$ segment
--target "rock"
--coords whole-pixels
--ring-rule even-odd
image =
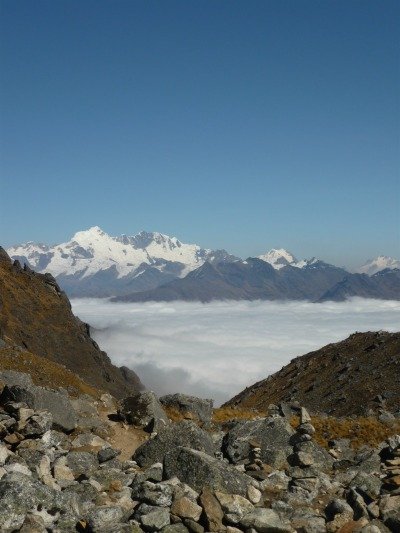
[[[31,478],[20,473],[15,473],[4,476],[0,481],[0,531],[12,531],[17,530],[22,527],[27,511],[40,505],[46,509],[50,509],[54,507],[54,491],[39,482],[35,481]]]
[[[116,450],[109,446],[109,447],[101,449],[98,453],[97,456],[99,463],[103,463],[111,460],[118,456],[121,453],[120,450]]]
[[[200,502],[204,512],[204,520],[208,531],[213,532],[218,532],[223,531],[223,526],[222,522],[224,515],[221,507],[219,502],[210,489],[206,487],[203,490],[200,496]]]
[[[172,496],[173,492],[171,486],[167,484],[161,483],[153,483],[149,481],[145,481],[137,488],[132,488],[132,497],[140,501],[144,501],[148,504],[156,506],[169,507],[172,503]]]
[[[171,424],[161,429],[155,437],[147,441],[138,448],[132,458],[142,467],[147,467],[158,462],[163,462],[166,453],[171,450],[179,446],[183,446],[202,451],[213,456],[214,449],[213,442],[209,434],[197,426],[194,422],[188,421],[182,421],[175,424]]]
[[[174,501],[174,502],[171,508],[171,513],[181,518],[186,518],[191,519],[197,522],[200,518],[202,512],[202,508],[190,499],[186,497],[182,497]]]
[[[358,492],[364,495],[367,495],[370,499],[374,499],[378,497],[381,491],[382,483],[378,476],[372,475],[361,471],[354,477],[350,484],[350,486],[355,488]]]
[[[327,451],[312,441],[300,442],[294,446],[294,454],[289,459],[289,463],[303,467],[314,466],[316,469],[329,472],[333,464],[333,459]]]
[[[76,426],[76,415],[67,393],[62,389],[56,391],[31,384],[24,378],[20,379],[19,377],[15,380],[24,384],[6,385],[2,392],[0,399],[1,403],[12,402],[20,402],[24,403],[30,408],[36,411],[43,410],[50,412],[53,418],[53,428],[68,432],[72,431]]]
[[[100,437],[92,433],[85,432],[80,434],[72,440],[72,446],[75,448],[85,447],[87,446],[100,449],[109,448],[110,444],[106,441]]]
[[[290,479],[283,471],[275,471],[267,476],[265,480],[261,481],[260,485],[261,490],[271,493],[275,494],[287,490],[289,485]]]
[[[60,483],[64,486],[70,484],[70,482],[74,481],[75,477],[73,472],[67,464],[67,456],[62,456],[56,460],[54,464],[53,469],[54,478]],[[62,482],[67,482],[66,484]]]
[[[277,468],[284,467],[286,462],[286,458],[292,453],[292,447],[290,443],[290,438],[294,435],[294,431],[285,418],[264,418],[266,419],[255,420],[237,423],[225,436],[223,442],[223,451],[232,463],[237,463],[246,459],[249,457],[252,443],[256,441],[261,449],[261,458],[263,462]]]
[[[300,423],[303,424],[307,423],[311,423],[311,418],[308,412],[305,407],[301,407],[300,412]]]
[[[239,495],[233,494],[227,494],[217,491],[216,490],[215,495],[218,500],[225,515],[226,520],[230,523],[235,525],[238,524],[243,517],[254,509],[254,506],[245,498]]]
[[[203,452],[183,447],[179,447],[172,450],[166,454],[164,462],[164,474],[167,478],[176,476],[182,481],[198,491],[200,491],[206,486],[213,489],[235,494],[246,495],[248,485],[253,482],[248,476],[239,472],[232,466],[216,459]]]
[[[170,514],[167,508],[158,507],[150,508],[149,512],[140,516],[140,520],[142,525],[146,530],[153,531],[160,531],[164,527],[170,524]],[[139,507],[143,508],[143,504]]]
[[[260,502],[262,494],[258,489],[251,485],[250,485],[247,490],[247,498],[252,504],[256,504]]]
[[[213,400],[207,399],[203,399],[192,396],[181,394],[178,393],[164,396],[159,399],[161,404],[165,407],[167,407],[175,411],[185,418],[193,420],[205,427],[209,427],[212,416]]]
[[[38,411],[27,419],[26,424],[20,431],[23,436],[28,437],[40,436],[50,430],[53,424],[53,417],[49,411]]]
[[[168,525],[164,527],[163,526],[162,533],[189,533],[188,529],[184,524],[180,523],[175,524]]]
[[[116,506],[99,506],[93,508],[89,513],[87,517],[87,521],[91,531],[96,532],[104,532],[106,528],[110,528],[121,520],[123,516],[123,512],[121,508]]]
[[[190,519],[184,519],[184,523],[191,533],[204,533],[204,527],[198,523]],[[220,531],[225,531],[223,530],[222,530]]]
[[[94,454],[87,452],[71,451],[73,452],[68,453],[66,463],[69,468],[72,472],[75,478],[75,479],[83,475],[88,478],[92,474],[97,470],[99,465],[96,457]]]
[[[271,509],[263,508],[255,508],[241,519],[240,524],[241,525],[246,528],[253,528],[260,533],[291,533],[292,529],[289,525],[283,523],[277,512]]]
[[[120,407],[118,412],[122,419],[131,424],[142,427],[145,430],[150,432],[154,431],[158,431],[168,424],[169,420],[159,401],[153,392],[149,391],[142,391],[121,401]]]

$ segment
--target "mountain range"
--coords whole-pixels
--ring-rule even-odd
[[[389,299],[400,299],[400,261],[386,256],[380,256],[365,263],[357,273],[350,273],[346,269],[328,264],[318,259],[299,260],[285,249],[273,249],[257,258],[240,259],[224,250],[205,249],[195,244],[187,244],[161,233],[143,231],[133,236],[112,237],[96,226],[84,231],[77,232],[70,241],[52,246],[31,242],[11,247],[7,251],[11,258],[27,265],[39,273],[50,272],[70,297],[113,297],[117,300],[132,301],[154,301],[189,300],[209,301],[213,299],[305,299],[313,301],[342,300],[355,296]]]

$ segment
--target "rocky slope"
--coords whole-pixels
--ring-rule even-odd
[[[73,315],[68,299],[51,275],[36,274],[28,268],[23,269],[17,260],[14,264],[4,250],[0,247],[0,338],[10,344],[18,346],[34,354],[63,365],[96,388],[112,392],[115,396],[120,397],[143,387],[138,377],[131,371],[124,368],[120,369],[112,365],[108,357],[90,337],[89,326],[81,321]]]
[[[318,350],[296,358],[276,373],[248,388],[232,399],[225,405],[266,410],[269,404],[274,403],[298,401],[313,412],[325,412],[336,416],[365,415],[372,411],[377,413],[388,410],[394,413],[400,413],[400,333],[374,332],[356,333],[345,340],[338,343],[328,345]]]
[[[71,399],[61,388],[57,391],[33,385],[28,374],[0,371],[0,530],[6,533],[68,533],[73,531],[99,533],[206,533],[297,533],[311,532],[396,533],[400,526],[400,435],[391,435],[397,426],[387,426],[386,439],[374,447],[353,448],[346,439],[331,440],[328,448],[321,447],[315,439],[314,421],[304,408],[284,408],[270,406],[268,412],[251,420],[231,421],[225,428],[211,422],[211,404],[199,399],[177,395],[163,399],[165,406],[182,415],[182,421],[172,422],[155,396],[149,392],[141,392],[117,404],[110,395],[105,394],[96,399],[86,395]],[[121,447],[131,441],[129,456]],[[208,430],[199,427],[193,420],[201,421]]]

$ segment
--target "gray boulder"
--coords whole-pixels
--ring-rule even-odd
[[[144,430],[149,432],[158,431],[168,424],[169,420],[162,406],[154,393],[150,391],[142,391],[121,401],[119,411],[118,411],[121,418],[130,424],[142,427]]]
[[[203,452],[184,447],[178,447],[170,450],[166,455],[164,461],[164,476],[168,479],[176,476],[180,480],[199,492],[205,487],[216,490],[232,494],[238,494],[245,497],[247,493],[247,488],[253,481],[250,477],[240,472],[234,467]]]
[[[100,506],[96,507],[89,512],[87,519],[91,532],[103,532],[107,529],[108,532],[112,526],[113,526],[121,520],[123,516],[123,511],[120,507],[114,506]]]
[[[256,508],[244,516],[240,521],[240,525],[246,528],[253,528],[260,533],[290,533],[293,531],[290,526],[282,521],[277,512],[272,509],[262,508]]]
[[[30,377],[25,374],[10,371],[1,373],[1,378],[6,384],[2,392],[0,399],[1,403],[12,402],[24,403],[30,408],[36,411],[41,410],[45,410],[50,412],[53,418],[53,423],[52,427],[67,432],[72,431],[76,426],[76,415],[66,391],[62,389],[55,390],[33,385]]]
[[[293,449],[290,443],[291,438],[295,432],[285,418],[277,417],[264,418],[264,419],[241,422],[237,423],[225,436],[223,440],[223,451],[232,463],[238,463],[247,459],[253,446],[256,445],[261,448],[261,458],[263,462],[277,468],[285,466],[287,457],[292,453]]]
[[[149,467],[155,463],[162,462],[167,452],[179,446],[182,446],[201,451],[211,455],[215,452],[213,442],[209,434],[190,421],[181,421],[181,422],[163,427],[154,438],[147,441],[138,448],[132,458],[142,467]]]
[[[160,398],[160,403],[164,406],[176,411],[178,413],[185,418],[193,420],[205,427],[209,427],[212,417],[213,400],[209,399],[203,399],[196,397],[177,393],[177,394],[166,395]]]

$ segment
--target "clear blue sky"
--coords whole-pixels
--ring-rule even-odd
[[[76,231],[97,224],[110,234],[135,233],[141,229],[156,230],[210,247],[224,247],[241,256],[256,255],[273,246],[283,246],[300,256],[316,255],[338,264],[355,265],[376,254],[400,255],[399,128],[399,42],[400,2],[388,0],[262,0],[107,1],[99,0],[1,0],[1,243],[5,245],[32,239],[52,243],[66,240]]]

